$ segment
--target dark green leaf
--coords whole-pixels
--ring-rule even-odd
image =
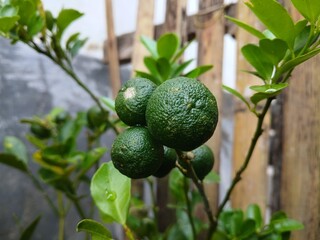
[[[15,137],[11,136],[8,136],[4,138],[4,152],[7,153],[15,155],[16,157],[27,165],[28,161],[27,149],[26,148],[23,142],[19,139]]]
[[[183,202],[185,201],[184,190],[183,192],[184,184],[184,177],[182,173],[177,169],[176,168],[172,170],[169,176],[169,189],[172,196],[179,202]]]
[[[1,33],[7,34],[9,30],[11,30],[14,26],[17,21],[18,21],[19,17],[20,16],[13,16],[11,17],[0,17],[0,33],[3,32]]]
[[[233,211],[223,211],[220,215],[218,220],[218,224],[219,228],[228,234],[232,233],[231,232],[231,220],[233,215]]]
[[[65,29],[74,21],[82,16],[83,14],[76,10],[72,9],[62,9],[59,14],[56,20],[57,25],[58,29],[58,38],[61,37]]]
[[[149,39],[151,38],[145,36],[141,36],[140,39],[140,40],[142,43],[150,53],[151,55],[154,59],[158,58],[157,47],[157,42],[152,39]]]
[[[238,210],[234,210],[230,220],[230,232],[232,236],[237,236],[241,233],[243,221],[243,212],[241,210],[237,211]]]
[[[189,240],[188,236],[185,233],[183,229],[181,229],[181,227],[177,224],[176,224],[171,227],[170,228],[168,231],[167,235],[166,240]]]
[[[278,211],[272,214],[270,222],[281,219],[287,219],[287,216],[285,212],[281,211]]]
[[[173,63],[174,63],[180,59],[180,58],[188,47],[189,47],[192,42],[193,41],[191,41],[187,43],[180,49],[178,51],[175,55],[171,61]]]
[[[86,171],[90,169],[95,163],[101,159],[107,150],[106,148],[102,147],[98,148],[96,148],[91,150],[88,152],[86,157],[81,167],[84,171]]]
[[[282,240],[282,239],[281,235],[275,233],[271,233],[269,234],[259,238],[259,240]]]
[[[28,25],[29,22],[32,17],[32,16],[36,15],[36,11],[37,9],[33,1],[29,0],[23,0],[19,5],[19,15],[20,17],[19,22],[24,25]]]
[[[261,101],[275,96],[279,94],[281,92],[269,93],[263,93],[259,92],[255,94],[250,98],[250,99],[253,104],[256,105]]]
[[[238,98],[245,103],[249,110],[250,109],[251,109],[249,102],[247,101],[243,95],[236,90],[229,87],[225,85],[223,85],[223,89],[227,91],[231,94]]]
[[[303,49],[308,41],[310,33],[310,26],[306,26],[298,33],[297,34],[295,39],[294,50],[297,53],[299,53],[300,50]]]
[[[184,75],[187,77],[192,78],[197,78],[199,76],[212,69],[214,67],[211,65],[204,65],[202,66],[197,67]]]
[[[17,169],[23,172],[27,172],[27,168],[25,163],[19,159],[14,155],[5,153],[0,153],[0,163],[2,163],[9,166]]]
[[[100,223],[91,219],[83,219],[77,224],[77,228],[76,231],[79,232],[84,232],[89,233],[92,237],[92,238],[96,237],[100,240],[112,240],[112,237],[111,232]]]
[[[130,179],[120,173],[114,166],[112,162],[108,162],[101,165],[101,166],[93,176],[90,188],[92,196],[105,221],[115,221],[121,224],[125,224],[126,222],[128,211],[131,195],[130,196],[131,183]]]
[[[254,90],[254,91],[268,94],[272,94],[276,92],[280,91],[287,87],[288,87],[289,84],[287,83],[278,83],[276,84],[272,84],[260,85],[250,86],[250,89]]]
[[[135,70],[136,74],[137,77],[141,77],[146,78],[150,80],[156,84],[159,85],[161,84],[161,81],[156,77],[148,73],[141,71]]]
[[[74,43],[78,38],[80,35],[80,33],[74,33],[76,34],[72,34],[68,39],[66,42],[66,49],[70,50]]]
[[[41,218],[41,216],[39,216],[33,220],[30,225],[26,227],[23,231],[19,240],[31,240],[32,238],[32,236]]]
[[[49,11],[45,11],[46,21],[46,26],[48,30],[52,31],[53,29],[54,23],[55,25],[55,20],[51,12]]]
[[[78,53],[80,49],[84,46],[88,39],[89,38],[84,38],[86,39],[77,39],[73,42],[72,46],[71,46],[69,51],[72,57],[75,57]]]
[[[240,233],[236,236],[240,239],[244,239],[249,237],[255,233],[256,227],[256,222],[252,219],[246,219],[243,223],[241,227]]]
[[[176,34],[170,33],[168,33],[163,35],[158,39],[157,44],[157,50],[159,57],[162,57],[168,59],[166,60],[171,60],[172,56],[173,57],[177,50],[179,46],[179,40]]]
[[[169,62],[166,58],[161,58],[163,57],[159,58],[156,62],[157,69],[162,79],[162,82],[168,79],[169,76],[171,71],[171,66]]]
[[[320,14],[320,5],[318,0],[292,0],[293,5],[294,5],[299,12],[307,19],[312,23],[314,24],[319,20]]]
[[[304,225],[298,221],[291,219],[276,219],[278,220],[273,220],[271,223],[274,229],[279,233],[281,233],[296,230],[300,230],[304,228]]]
[[[247,208],[246,213],[246,218],[254,220],[256,227],[255,225],[255,229],[260,229],[262,227],[263,221],[262,215],[260,209],[258,205],[254,204],[250,204]]]
[[[45,23],[41,16],[38,16],[34,15],[29,22],[28,27],[28,35],[31,37],[39,33],[43,28]]]
[[[290,49],[293,49],[294,39],[295,35],[294,34],[294,24],[288,12],[278,1],[272,0],[263,0],[265,1],[257,0],[250,0],[245,3],[260,20],[276,37],[286,41]]]
[[[241,48],[242,53],[246,59],[257,71],[261,77],[265,80],[270,80],[272,76],[274,68],[274,67],[271,60],[265,52],[259,47],[255,45],[251,44],[248,44]]]
[[[277,66],[280,61],[283,60],[284,57],[288,49],[286,42],[280,39],[272,39],[274,40],[266,39],[262,39],[261,41],[260,39],[259,45],[262,50],[271,60],[273,64]]]
[[[229,17],[231,16],[226,16],[226,18],[234,23],[238,26],[242,28],[254,36],[260,39],[264,39],[265,37],[265,35],[261,32],[253,27],[235,18]]]
[[[185,62],[181,63],[183,64],[178,64],[176,68],[174,70],[173,68],[173,73],[171,75],[172,78],[175,77],[179,76],[184,70],[185,69],[186,69],[193,60],[192,58],[191,60],[189,60]]]
[[[160,76],[159,70],[158,72],[157,62],[154,58],[150,57],[145,57],[144,59],[144,63],[148,70],[149,70],[150,74],[154,76],[157,80],[158,79],[162,78]],[[162,81],[158,80],[159,84],[162,83],[160,82]]]
[[[79,134],[80,134],[81,130],[85,125],[87,120],[86,119],[86,113],[82,112],[78,112],[76,118],[77,119],[67,121],[63,126],[59,132],[59,138],[61,142],[66,142],[68,139],[72,138],[76,139]]]
[[[213,235],[210,240],[230,240],[230,239],[227,234],[223,232],[218,230],[219,231],[216,231]]]

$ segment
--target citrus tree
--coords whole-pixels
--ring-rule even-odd
[[[258,205],[249,205],[246,211],[225,209],[225,205],[248,165],[257,142],[263,131],[262,126],[266,114],[272,102],[289,84],[290,77],[295,67],[320,53],[319,28],[320,6],[317,0],[304,1],[292,0],[293,4],[304,18],[295,23],[285,8],[275,0],[250,0],[245,3],[266,27],[263,32],[235,18],[227,18],[258,39],[258,44],[249,43],[241,48],[243,55],[256,71],[250,73],[261,79],[261,85],[250,86],[255,93],[247,99],[235,90],[224,85],[224,89],[243,101],[248,108],[258,119],[255,133],[242,166],[237,172],[216,213],[212,211],[203,185],[208,181],[219,182],[219,176],[211,171],[214,164],[214,152],[204,144],[213,135],[219,117],[216,100],[212,94],[196,77],[211,69],[210,65],[200,66],[186,73],[185,70],[191,61],[180,62],[180,58],[189,44],[182,45],[175,34],[169,33],[160,37],[157,41],[144,37],[140,39],[151,55],[143,60],[149,72],[136,71],[136,77],[125,83],[115,100],[95,96],[74,71],[72,63],[73,58],[86,41],[77,33],[71,35],[66,42],[61,40],[66,28],[83,14],[73,9],[63,9],[55,18],[50,11],[44,10],[40,0],[10,0],[0,2],[0,34],[14,42],[23,42],[37,52],[46,56],[59,66],[96,102],[96,106],[74,117],[60,109],[56,109],[44,117],[35,116],[21,121],[30,125],[30,134],[26,137],[37,149],[33,156],[39,167],[39,175],[32,174],[24,146],[20,140],[13,137],[6,137],[4,147],[4,152],[0,154],[0,162],[26,173],[45,197],[60,221],[59,240],[64,239],[64,220],[66,216],[66,209],[61,198],[62,196],[77,208],[81,220],[77,227],[77,231],[83,231],[91,235],[93,239],[113,239],[110,231],[101,223],[90,218],[81,206],[81,199],[77,192],[80,182],[89,181],[91,194],[102,221],[107,223],[116,222],[122,225],[129,239],[198,239],[206,232],[207,239],[220,240],[236,239],[253,240],[289,239],[291,231],[301,229],[303,224],[289,218],[282,212],[274,213],[269,223],[264,223]],[[155,177],[163,177],[169,174],[169,187],[173,201],[167,204],[176,211],[176,222],[164,232],[160,232],[157,227],[158,211],[153,190]],[[146,179],[150,186],[154,205],[149,208],[138,198],[131,196],[131,179]],[[100,164],[99,160],[107,149],[99,147],[99,139],[107,130],[112,130],[118,135],[114,141],[111,151],[112,162]],[[76,140],[82,128],[87,128],[90,132],[87,140],[90,147],[89,151],[80,151],[77,147]],[[39,220],[38,218],[20,234],[22,239],[29,239]],[[58,199],[53,201],[41,184],[42,180],[58,192]],[[207,219],[198,219],[194,213],[199,203],[203,204]],[[88,171],[94,167],[98,168],[91,180]],[[117,113],[119,119],[110,113]]]

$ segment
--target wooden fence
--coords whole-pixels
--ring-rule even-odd
[[[320,77],[319,70],[320,58],[318,57],[297,68],[293,73],[289,88],[275,101],[263,127],[265,131],[259,141],[248,169],[231,197],[231,207],[245,209],[248,204],[257,202],[262,208],[264,213],[268,214],[268,210],[275,211],[280,209],[286,211],[290,217],[302,221],[306,229],[293,233],[292,240],[318,240],[320,235],[320,96]],[[114,33],[112,15],[112,0],[106,0],[107,12],[108,38],[106,42],[105,61],[109,64],[114,95],[120,87],[119,70],[119,64],[131,62],[133,69],[143,69],[143,58],[147,53],[138,40],[141,35],[157,38],[164,32],[175,32],[185,41],[195,38],[198,43],[198,64],[214,64],[214,70],[207,73],[201,79],[215,95],[221,109],[223,99],[222,84],[222,67],[224,35],[231,34],[237,40],[237,58],[236,87],[238,91],[245,94],[248,87],[258,81],[240,69],[251,69],[239,53],[239,49],[245,44],[256,41],[244,31],[236,28],[225,20],[224,15],[230,15],[261,28],[258,21],[244,4],[224,6],[222,0],[200,0],[198,13],[193,16],[186,16],[187,0],[167,0],[165,23],[157,26],[153,25],[154,10],[155,0],[139,0],[136,32],[115,37]],[[233,173],[241,165],[251,140],[256,122],[256,118],[235,98],[234,116]],[[219,156],[222,140],[221,129],[219,125],[213,137],[208,143],[214,151],[216,156]],[[217,185],[211,185],[206,188],[212,207],[216,209],[218,202],[219,190]],[[168,197],[166,188],[167,179],[159,181],[160,187],[158,191],[160,206],[165,208],[164,203]],[[283,2],[295,18],[299,20],[299,15],[293,9],[289,0]],[[271,182],[267,170],[270,166],[274,173]],[[219,172],[219,162],[215,168]],[[161,214],[171,214],[165,211]],[[168,219],[167,216],[160,219]]]

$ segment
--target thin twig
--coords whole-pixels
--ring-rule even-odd
[[[189,196],[188,197],[189,190],[189,186],[187,178],[184,178],[184,192],[186,201],[187,209],[187,213],[189,221],[191,226],[193,238],[195,240],[197,239],[196,231],[193,219],[192,212],[192,208]]]

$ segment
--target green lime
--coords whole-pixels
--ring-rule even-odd
[[[162,163],[164,151],[163,146],[156,141],[145,127],[132,127],[119,134],[113,143],[111,151],[111,157],[115,167],[123,174],[131,178],[135,179],[148,177],[156,172]]]
[[[51,135],[51,133],[50,129],[47,128],[41,125],[36,123],[32,123],[30,127],[31,134],[32,132],[33,134],[33,135],[40,139],[48,139]]]
[[[174,149],[170,148],[169,148],[165,146],[164,149],[164,155],[163,162],[160,167],[153,175],[154,176],[160,178],[161,178],[167,175],[175,166],[177,158],[177,155]]]
[[[200,180],[203,180],[207,174],[209,174],[213,167],[214,163],[214,155],[211,149],[206,145],[203,145],[191,151],[192,155],[191,163],[195,173]],[[184,168],[186,168],[186,163],[179,159],[179,164]],[[189,172],[185,175],[189,176]]]
[[[178,77],[166,81],[159,86],[153,93],[148,102],[146,112],[146,117],[147,125],[151,134],[156,138],[164,145],[176,149],[185,151],[189,151],[198,147],[207,141],[213,134],[218,121],[218,108],[215,98],[209,90],[200,82],[194,79],[183,77]]]
[[[128,80],[120,90],[115,100],[115,109],[120,119],[125,123],[130,126],[139,125],[145,125],[146,121],[145,120],[145,114],[147,103],[152,93],[156,89],[157,85],[147,79],[143,78],[134,78],[129,80]]]
[[[56,121],[54,122],[58,124],[62,124],[65,123],[69,118],[70,120],[70,115],[67,111],[63,111],[59,113],[55,116],[54,121]]]
[[[91,107],[90,107],[88,111],[87,112],[87,119],[88,127],[92,130],[99,128],[108,122],[109,112],[105,111],[103,111],[96,105]]]

